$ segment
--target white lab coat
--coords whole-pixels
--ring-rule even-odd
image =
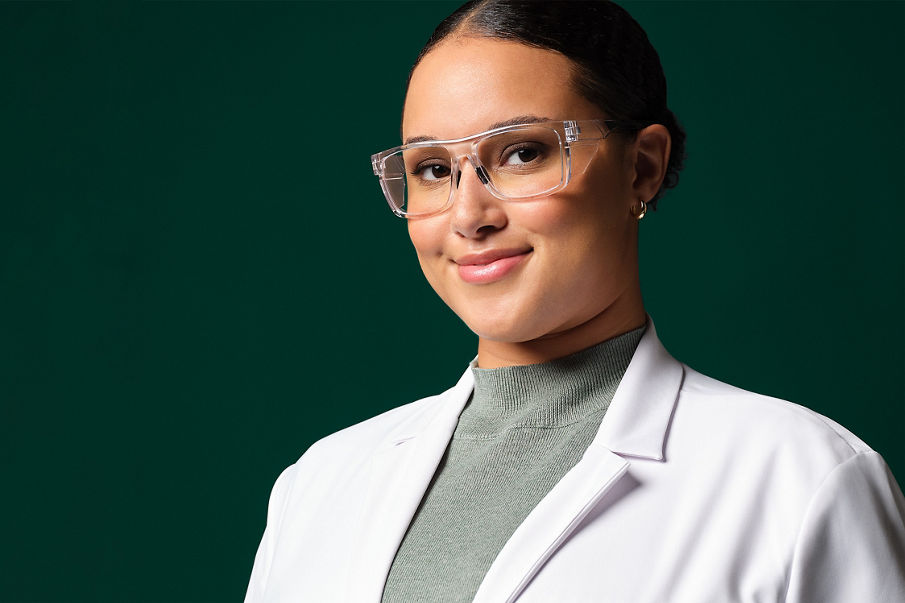
[[[882,458],[842,426],[802,406],[744,391],[704,376],[672,358],[661,345],[650,322],[595,437],[583,456],[516,529],[489,569],[473,601],[481,603],[511,602],[716,603],[740,602],[851,603],[905,602],[905,500]],[[320,440],[278,478],[271,497],[266,528],[255,561],[245,602],[379,602],[393,557],[445,450],[474,385],[468,369],[455,386],[444,393],[402,406]]]

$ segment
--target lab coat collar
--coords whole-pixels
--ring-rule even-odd
[[[684,375],[683,365],[673,358],[660,342],[652,319],[648,314],[646,329],[616,391],[592,445],[601,445],[620,455],[664,461],[664,452],[669,424]],[[388,435],[380,446],[381,450],[392,449],[403,442],[426,434],[425,429],[432,428],[449,434],[443,441],[444,452],[460,415],[473,390],[474,382],[471,366],[472,362],[454,387],[434,398],[434,402],[401,424]]]
[[[665,447],[670,422],[684,375],[683,365],[672,357],[659,341],[652,319],[647,316],[647,328],[617,389],[592,446],[599,444],[620,455],[665,461]]]
[[[668,354],[658,340],[652,321],[648,315],[647,328],[606,413],[597,434],[582,458],[556,485],[519,526],[491,566],[474,601],[510,601],[515,599],[549,558],[628,469],[630,457],[663,461],[668,428],[684,373],[682,365]],[[399,425],[385,438],[371,459],[369,485],[359,520],[360,546],[353,552],[349,567],[347,601],[380,601],[388,572],[400,544],[455,430],[459,415],[470,397],[473,387],[472,373],[469,367],[453,388],[434,398],[422,401],[420,409]]]

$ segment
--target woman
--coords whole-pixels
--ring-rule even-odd
[[[679,177],[685,136],[667,106],[664,73],[646,35],[624,10],[611,3],[528,3],[492,1],[467,3],[439,25],[412,70],[403,112],[403,145],[373,156],[373,166],[392,210],[404,218],[426,279],[442,299],[479,336],[478,355],[453,389],[380,415],[320,440],[278,478],[272,494],[265,533],[253,569],[247,601],[799,601],[905,601],[905,501],[881,457],[843,427],[798,405],[746,392],[703,376],[672,358],[661,345],[640,296],[637,253],[638,223]]]

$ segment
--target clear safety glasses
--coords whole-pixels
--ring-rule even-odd
[[[404,218],[425,217],[441,213],[451,206],[462,176],[463,160],[467,160],[480,180],[492,195],[502,200],[524,200],[551,194],[564,188],[574,174],[580,174],[586,169],[596,147],[579,153],[579,145],[604,139],[615,130],[632,126],[612,120],[584,120],[580,121],[557,121],[510,125],[455,140],[431,140],[410,143],[372,155],[372,166],[391,209],[396,215]]]

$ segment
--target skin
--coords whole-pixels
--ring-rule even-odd
[[[543,198],[509,202],[493,197],[481,183],[470,164],[463,160],[461,180],[452,207],[440,215],[408,220],[408,231],[426,279],[443,300],[478,336],[478,367],[487,368],[538,363],[571,354],[643,325],[646,319],[638,273],[638,221],[631,211],[655,195],[665,174],[670,146],[669,132],[661,125],[652,125],[639,132],[634,142],[613,135],[586,150],[587,170],[574,176],[566,189]],[[443,42],[425,56],[412,75],[404,107],[403,139],[419,136],[453,139],[485,131],[494,124],[525,114],[556,120],[607,118],[600,108],[576,93],[572,81],[572,62],[559,53],[502,40],[458,35]],[[525,258],[499,281],[481,284],[466,283],[461,277],[455,260],[465,255],[500,249],[527,250]]]

